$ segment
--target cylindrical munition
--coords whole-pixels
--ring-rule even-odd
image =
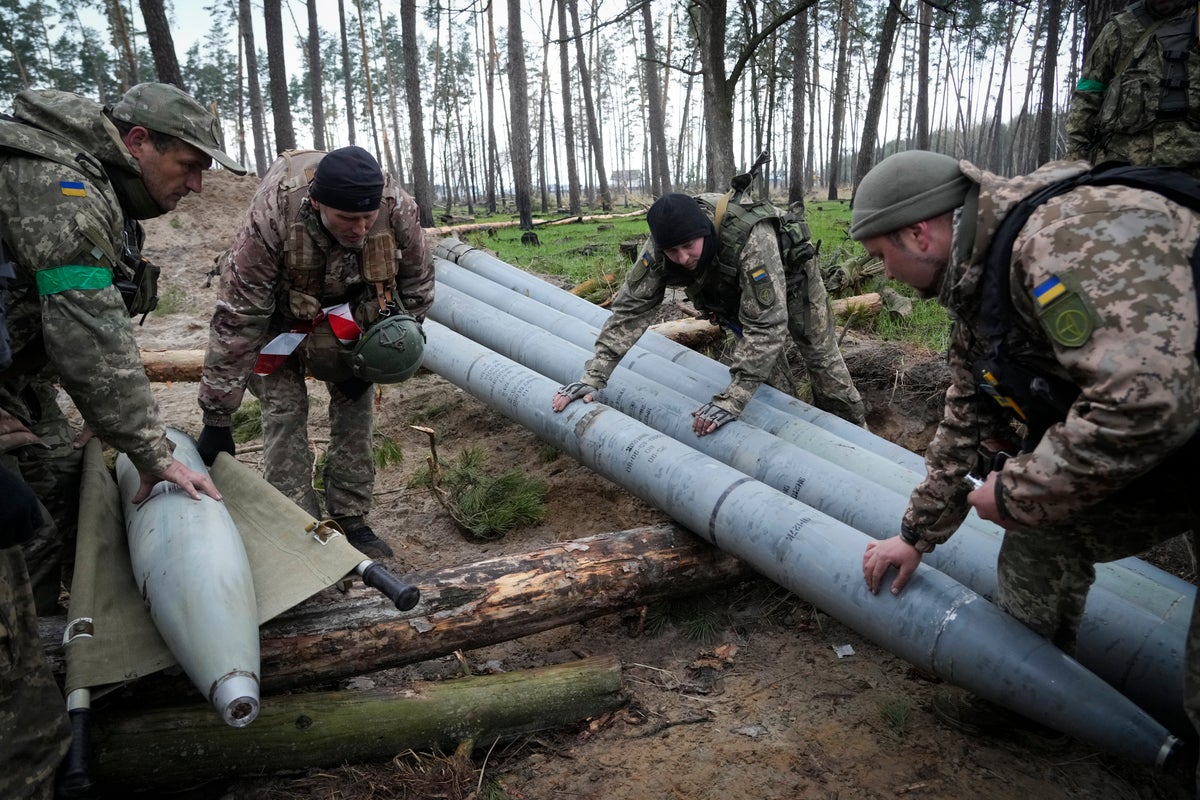
[[[227,724],[243,728],[258,715],[260,662],[256,599],[250,565],[239,533],[223,503],[203,495],[195,501],[174,483],[159,482],[144,501],[134,506],[132,499],[140,487],[140,476],[124,454],[117,458],[116,471],[123,504],[133,575],[154,623],[168,648],[199,690],[210,701]],[[169,428],[167,437],[175,444],[175,457],[194,471],[207,471],[189,436]]]

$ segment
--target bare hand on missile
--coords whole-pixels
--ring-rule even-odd
[[[913,545],[906,543],[899,535],[888,539],[868,543],[863,558],[863,575],[869,590],[874,594],[878,593],[885,575],[893,565],[898,569],[898,574],[891,584],[891,593],[895,595],[900,593],[920,563],[922,556]]]
[[[193,500],[199,500],[202,493],[216,500],[221,500],[222,496],[208,474],[194,471],[176,459],[166,470],[157,474],[139,472],[141,486],[131,502],[138,505],[148,497],[153,487],[161,481],[166,481],[179,485]]]

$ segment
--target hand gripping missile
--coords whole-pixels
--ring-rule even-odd
[[[124,454],[117,458],[116,471],[123,504],[133,576],[163,640],[198,689],[210,701],[227,724],[243,728],[258,715],[260,660],[256,600],[251,570],[241,538],[224,504],[203,495],[196,501],[171,482],[159,482],[143,502],[135,506],[132,501],[140,485],[139,473]],[[206,469],[189,436],[168,428],[168,437],[175,445],[174,457],[195,471]]]

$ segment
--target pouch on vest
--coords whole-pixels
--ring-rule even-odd
[[[354,376],[347,359],[351,349],[340,342],[334,333],[327,317],[326,318],[315,326],[312,332],[306,336],[303,345],[303,357],[308,373],[316,379],[329,382],[341,382]]]
[[[147,259],[141,254],[137,231],[127,226],[123,239],[123,245],[118,261],[113,270],[113,284],[118,290],[131,317],[141,315],[140,323],[144,323],[145,317],[158,306],[157,284],[161,269]]]

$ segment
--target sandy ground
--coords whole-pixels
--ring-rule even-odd
[[[616,614],[464,654],[473,667],[511,670],[611,652],[621,658],[628,703],[618,714],[475,751],[468,780],[435,789],[408,781],[404,756],[392,763],[319,770],[308,774],[209,785],[189,792],[198,797],[360,798],[470,797],[482,772],[514,799],[596,798],[842,800],[907,797],[935,800],[1025,798],[1187,798],[1186,781],[1122,762],[1079,743],[1054,757],[957,733],[936,722],[927,705],[938,682],[764,579],[702,601],[714,621],[715,635],[705,641],[690,640],[678,626],[639,626],[639,614]],[[662,514],[562,454],[549,459],[539,438],[435,375],[424,372],[405,384],[385,388],[379,400],[379,430],[402,446],[404,461],[380,473],[372,525],[396,550],[400,571],[471,562],[502,552],[522,552],[543,544],[665,520]],[[146,349],[202,349],[215,294],[204,273],[231,238],[256,182],[219,172],[206,176],[203,196],[186,198],[177,212],[148,224],[148,254],[164,268],[164,291],[182,300],[177,313],[151,315],[137,335]],[[469,447],[484,447],[498,468],[518,466],[547,485],[547,519],[495,542],[479,543],[462,535],[427,490],[406,488],[407,479],[429,454],[425,438],[408,427],[418,417],[438,431],[440,453],[448,458]],[[871,349],[871,344],[848,338],[849,361],[872,406],[871,427],[914,448],[922,445],[938,407],[939,356]],[[155,389],[169,422],[196,435],[201,427],[193,383],[158,384]],[[367,677],[359,681],[398,684],[452,672],[453,656]],[[318,446],[327,434],[320,399],[316,400],[311,433]],[[717,646],[736,644],[734,656],[713,670],[710,659]],[[253,465],[261,456],[247,448],[242,460]],[[846,644],[854,653],[844,658],[834,650]]]

